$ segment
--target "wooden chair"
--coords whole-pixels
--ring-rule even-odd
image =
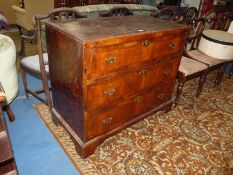
[[[211,10],[202,17],[206,20],[207,20],[211,18],[213,18],[217,16],[217,14],[214,9],[212,10]]]
[[[214,82],[214,87],[219,86],[223,78],[224,72],[224,70],[226,66],[229,62],[230,61],[226,61],[209,56],[204,53],[198,49],[198,45],[199,43],[198,41],[196,46],[191,48],[192,49],[185,54],[193,59],[198,60],[200,62],[207,64],[209,67],[208,72],[215,70],[217,70],[217,74],[216,78]],[[200,41],[200,38],[199,39]]]
[[[140,4],[143,2],[140,0],[120,0],[118,1],[122,4]]]
[[[204,18],[206,21],[205,29],[221,30],[226,31],[227,31],[228,28],[233,18],[232,13],[227,12],[225,13],[221,13],[217,14],[215,11],[210,11],[206,16],[205,14]]]
[[[208,21],[207,21],[209,24],[209,29],[218,30],[224,30],[226,23],[226,19],[228,19],[223,16],[218,16],[208,19]]]
[[[193,21],[197,19],[198,15],[198,10],[194,7],[190,7],[186,9],[183,14],[181,18],[182,23],[186,25],[194,24],[193,23]]]
[[[232,63],[229,74],[229,78],[231,78],[233,75],[233,61]]]
[[[119,16],[129,16],[134,14],[127,8],[125,7],[115,7],[111,9],[107,12],[105,12],[99,13],[99,16],[102,17]]]
[[[188,25],[190,26],[189,34],[186,43],[187,41],[185,48],[186,46],[185,51],[193,50],[197,48],[201,37],[201,35],[203,31],[205,26],[205,22],[206,22],[204,18],[199,18],[195,20],[194,20],[192,24]],[[189,43],[189,48],[188,46]]]
[[[226,13],[225,15],[224,13],[225,22],[223,28],[224,31],[228,31],[229,33],[229,29],[231,24],[233,20],[233,13]],[[231,30],[230,32],[232,33]]]
[[[171,8],[164,8],[162,9],[157,13],[152,16],[158,18],[165,20],[173,20],[174,16],[174,14],[175,14],[173,9]]]
[[[210,11],[202,17],[204,18],[206,22],[205,23],[205,29],[210,29],[212,25],[213,21],[213,18],[214,20],[217,16],[217,12],[216,14],[215,10],[212,10]]]
[[[177,105],[185,82],[194,78],[200,77],[198,87],[196,93],[196,97],[198,97],[201,93],[204,84],[206,80],[206,78],[208,71],[209,66],[205,63],[202,63],[201,61],[190,58],[187,54],[187,51],[184,51],[178,71],[177,80],[178,82],[176,96],[176,97],[174,102],[176,107]],[[194,26],[194,30],[190,30],[189,35],[186,41],[186,44],[184,50],[186,50],[187,44],[188,43],[192,44],[191,45],[190,49],[193,49],[198,43],[205,24],[205,20],[201,18],[201,19],[196,20]]]
[[[210,29],[217,30],[227,31],[231,23],[233,18],[233,14],[228,12],[224,13],[218,14],[213,15],[207,19],[206,18],[206,22],[207,22]],[[229,79],[233,74],[233,64],[229,74]],[[225,69],[223,67],[225,66],[229,63],[231,62],[227,61],[223,63],[223,66],[221,69]],[[218,80],[218,85],[220,84],[220,80]],[[221,79],[221,76],[220,77]]]
[[[232,23],[233,19],[233,14],[232,13],[227,15],[226,14],[226,18],[228,18],[228,19],[226,23],[226,25],[224,29],[226,31],[233,34],[233,21]],[[229,77],[230,79],[233,75],[233,60],[231,63],[231,66],[229,74]]]
[[[25,91],[26,97],[29,97],[29,93],[30,94],[34,96],[41,101],[47,105],[51,108],[52,106],[52,102],[49,90],[49,85],[48,81],[49,77],[49,73],[48,56],[46,52],[46,48],[44,46],[43,48],[42,40],[43,42],[42,33],[42,23],[43,25],[45,20],[56,21],[60,21],[65,22],[75,20],[79,18],[83,18],[85,16],[80,15],[78,12],[73,9],[69,8],[57,8],[59,9],[54,9],[47,14],[48,15],[41,16],[37,16],[35,17],[36,25],[37,41],[38,55],[31,56],[23,58],[20,62],[21,70],[22,77]],[[33,90],[28,87],[27,76],[26,78],[26,73],[30,73],[34,75],[39,77],[42,81],[43,87],[42,89],[34,90]],[[45,93],[45,98],[44,98],[39,94],[44,93]]]
[[[24,55],[25,53],[25,41],[35,42],[36,40],[35,29],[35,25],[33,24],[33,20],[32,20],[35,15],[41,15],[46,13],[50,10],[54,8],[54,0],[39,0],[41,1],[35,0],[24,0],[23,2],[23,6],[21,6],[13,5],[12,8],[16,17],[16,23],[18,27],[20,35],[21,44],[21,48],[18,54],[20,55]]]

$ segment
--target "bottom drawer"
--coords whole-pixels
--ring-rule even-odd
[[[173,87],[173,83],[170,83],[172,84],[161,86],[162,88],[154,89],[146,93],[138,95],[131,99],[120,103],[116,106],[103,112],[95,114],[89,115],[87,116],[87,120],[85,124],[85,129],[86,141],[93,139],[93,138],[109,131],[116,128],[126,122],[131,120],[134,117],[142,114],[166,102],[171,99]]]

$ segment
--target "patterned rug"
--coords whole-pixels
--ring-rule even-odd
[[[211,75],[206,83],[202,94],[199,98],[195,98],[194,94],[196,90],[197,80],[193,80],[186,83],[184,89],[179,105],[171,111],[167,113],[159,112],[124,130],[118,134],[108,139],[96,149],[95,153],[83,160],[77,153],[69,136],[62,127],[56,127],[52,121],[47,106],[40,104],[35,105],[38,110],[41,117],[52,133],[61,145],[70,159],[81,173],[87,175],[186,175],[233,175],[233,80],[225,77],[223,82],[219,88],[213,88],[213,76]]]

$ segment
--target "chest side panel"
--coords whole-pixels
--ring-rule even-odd
[[[83,107],[83,46],[73,38],[69,37],[54,29],[52,27],[46,26],[46,34],[48,46],[49,67],[51,83],[52,91],[53,105],[56,110],[62,117],[65,121],[79,137],[83,140],[83,118],[84,114]]]

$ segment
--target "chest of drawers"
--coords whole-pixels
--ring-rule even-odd
[[[71,136],[84,157],[90,155],[100,143],[110,136],[153,113],[159,110],[170,110],[172,103],[172,93],[184,43],[187,31],[187,27],[170,22],[164,21],[150,17],[136,16],[129,16],[127,17],[115,17],[91,19],[81,19],[73,22],[65,23],[56,23],[48,22],[46,25],[46,33],[48,48],[49,64],[53,103],[53,110],[54,115],[67,130]]]

